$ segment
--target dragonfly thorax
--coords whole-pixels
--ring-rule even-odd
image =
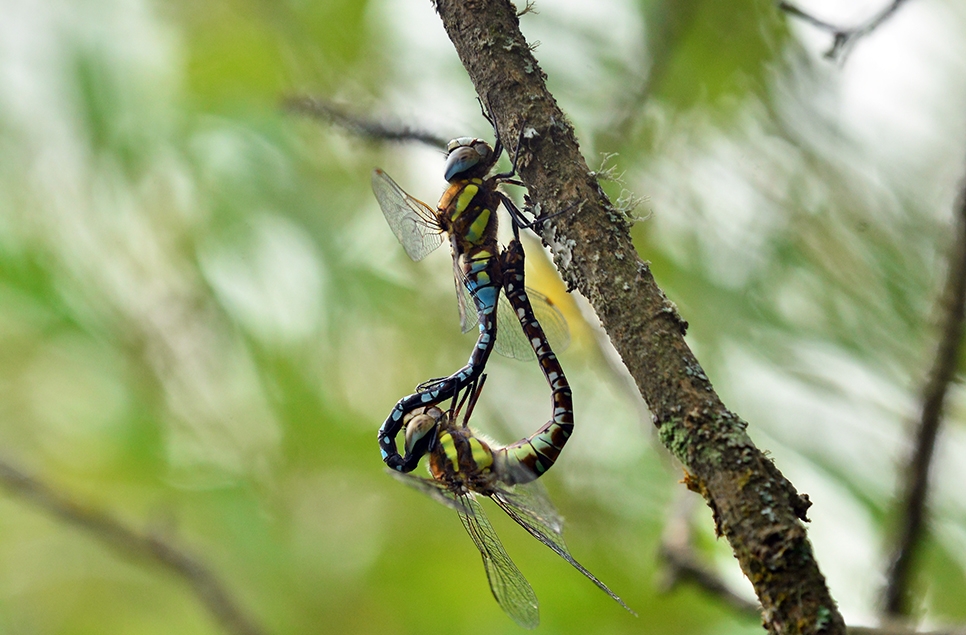
[[[477,436],[468,428],[450,425],[445,422],[441,427],[430,456],[430,471],[435,479],[449,484],[449,486],[485,494],[489,491],[494,475],[491,470],[494,456],[489,444]]]
[[[455,179],[464,179],[485,176],[492,166],[493,160],[493,149],[489,144],[480,139],[469,137],[462,137],[450,141],[447,147],[447,157],[444,170],[444,178],[451,182]]]

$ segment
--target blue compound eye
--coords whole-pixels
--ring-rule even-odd
[[[490,156],[492,152],[491,146],[487,143],[483,141],[479,140],[474,140],[473,147],[479,155],[481,160],[487,160]]]
[[[448,155],[444,168],[444,177],[447,181],[451,181],[457,176],[476,165],[480,162],[482,157],[475,147],[459,146]]]

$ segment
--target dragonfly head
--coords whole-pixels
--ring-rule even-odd
[[[448,416],[436,406],[427,408],[419,408],[406,415],[405,422],[405,451],[407,456],[421,456],[432,449],[436,438],[437,426]]]
[[[483,176],[488,169],[493,150],[489,144],[482,140],[469,137],[462,137],[450,141],[447,147],[447,156],[445,167],[444,177],[447,181],[451,181],[455,178],[460,177]],[[483,174],[476,173],[482,169]]]

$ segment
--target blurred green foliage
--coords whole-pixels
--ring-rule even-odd
[[[472,345],[458,330],[448,253],[412,264],[394,241],[369,190],[369,171],[379,164],[415,195],[431,202],[442,187],[440,154],[421,148],[376,145],[282,110],[283,97],[309,92],[363,116],[387,116],[443,134],[488,134],[467,82],[428,2],[51,2],[43,0],[6,7],[0,36],[0,454],[82,501],[185,546],[208,563],[269,633],[498,633],[518,630],[492,601],[477,553],[454,514],[384,475],[374,433],[394,402],[418,383],[461,367]],[[726,401],[749,421],[752,436],[813,501],[811,535],[834,594],[852,623],[872,620],[895,480],[919,386],[932,354],[953,194],[963,170],[966,14],[949,1],[895,15],[892,29],[861,42],[844,68],[822,61],[822,35],[786,23],[769,2],[610,2],[589,8],[544,2],[522,20],[558,99],[578,127],[592,169],[606,150],[621,179],[605,185],[614,196],[644,196],[633,233],[641,254],[691,325],[689,339]],[[761,627],[692,588],[662,593],[657,548],[674,499],[688,495],[621,374],[530,241],[531,280],[565,308],[575,339],[562,360],[575,388],[578,430],[548,481],[574,555],[641,614],[635,620],[507,519],[491,514],[495,527],[541,600],[544,632],[753,633]],[[127,558],[14,496],[0,496],[0,633],[213,633],[221,630],[183,582],[161,568]],[[936,467],[935,524],[919,579],[923,614],[935,622],[965,620],[966,501],[959,487],[966,442],[962,391],[957,386]],[[548,417],[547,387],[536,367],[495,358],[475,423],[504,442],[530,433]],[[714,541],[709,513],[694,518],[701,555],[747,594],[725,543]],[[889,46],[904,48],[906,64],[881,73]],[[921,100],[892,99],[913,90]]]

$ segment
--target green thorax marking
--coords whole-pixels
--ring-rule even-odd
[[[440,454],[442,454],[448,467],[455,473],[459,473],[459,452],[457,449],[455,439],[448,431],[444,431],[439,434],[437,441]]]
[[[453,182],[440,200],[439,210],[450,226],[447,230],[460,246],[459,252],[463,252],[472,247],[493,244],[496,240],[497,217],[494,213],[498,200],[492,190],[482,179],[475,178]]]
[[[493,476],[491,471],[494,461],[493,452],[485,441],[475,437],[473,431],[468,428],[449,425],[438,433],[436,445],[430,457],[430,469],[435,479],[452,485],[463,486],[479,491],[486,489]]]
[[[463,214],[467,211],[479,191],[479,185],[468,182],[462,189],[458,196],[453,210],[451,213],[451,220],[455,221]]]
[[[493,454],[489,447],[475,437],[470,437],[468,440],[473,463],[479,470],[487,470],[493,465]]]
[[[483,208],[467,229],[464,234],[465,239],[470,243],[477,244],[482,241],[486,233],[492,213],[488,208]]]

